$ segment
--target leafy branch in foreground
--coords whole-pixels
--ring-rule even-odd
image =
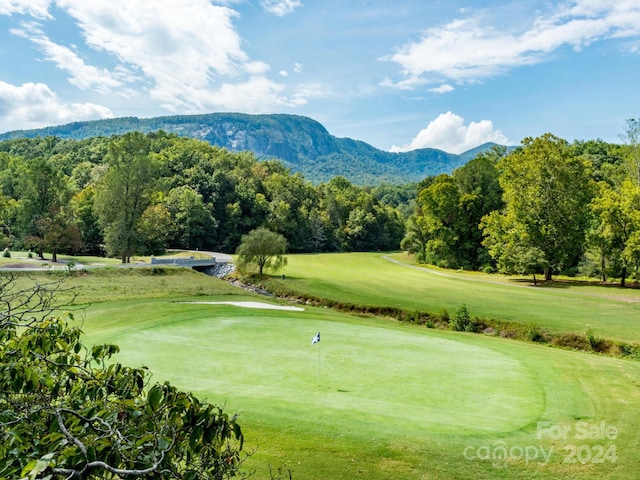
[[[63,288],[64,279],[55,280],[42,284],[34,284],[31,288],[21,289],[18,285],[16,276],[11,273],[0,278],[0,330],[10,325],[16,327],[20,326],[27,327],[40,318],[45,318],[53,314],[56,310],[69,309],[74,302],[77,295],[69,289]],[[56,301],[56,296],[62,293],[71,293],[70,298],[64,303]]]
[[[236,476],[242,463],[243,435],[239,425],[219,408],[165,383],[151,384],[149,372],[144,368],[130,368],[110,360],[120,350],[114,345],[84,346],[80,328],[71,325],[72,315],[50,316],[61,309],[55,302],[55,294],[62,286],[58,283],[24,289],[17,288],[13,277],[0,282],[0,445],[0,479],[16,478],[41,479],[103,479],[140,477],[163,479],[222,479]]]

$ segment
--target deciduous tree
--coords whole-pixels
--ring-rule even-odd
[[[19,227],[23,237],[42,237],[38,223],[47,220],[50,224],[54,217],[68,201],[67,180],[63,174],[44,158],[36,158],[24,162],[19,170],[19,176],[17,184],[17,192],[20,198],[19,202],[18,219]],[[39,249],[38,253],[42,257],[43,252]]]
[[[176,235],[176,239],[180,247],[190,249],[199,249],[206,248],[213,243],[217,223],[204,203],[202,195],[197,192],[187,185],[178,187],[172,189],[167,196],[166,203],[167,208],[171,215],[177,229]]]
[[[138,222],[137,229],[140,236],[140,241],[139,252],[143,254],[159,255],[166,252],[177,230],[176,224],[172,218],[170,213],[163,203],[159,203],[154,205],[150,205],[143,213]]]
[[[68,213],[62,210],[36,220],[36,227],[40,236],[34,237],[36,240],[36,247],[41,252],[43,249],[51,252],[53,262],[57,262],[57,257],[58,253],[76,254],[81,250],[82,246],[81,232]]]
[[[499,225],[502,230],[501,242],[519,244],[518,249],[525,252],[535,249],[542,253],[546,265],[545,278],[550,281],[553,273],[575,265],[585,249],[585,234],[589,219],[589,204],[593,196],[593,186],[590,177],[590,167],[583,159],[573,154],[572,149],[566,141],[550,134],[546,134],[541,137],[524,139],[521,147],[500,161],[498,166],[501,171],[500,184],[504,191],[503,198],[505,202],[502,222],[485,222],[485,234],[489,239],[498,237],[492,229]]]
[[[619,188],[602,183],[598,195],[591,204],[592,210],[595,216],[594,223],[599,227],[592,232],[593,240],[602,248],[602,274],[607,273],[604,259],[606,255],[611,262],[619,267],[618,276],[620,277],[622,286],[625,285],[626,278],[631,269],[637,266],[640,258],[637,254],[638,247],[636,243],[640,238],[636,232],[640,232],[640,186],[631,180],[625,180]]]
[[[257,267],[260,277],[266,271],[275,272],[287,265],[287,259],[285,255],[287,248],[287,240],[281,235],[261,227],[250,232],[242,237],[241,243],[236,251],[238,255],[238,261],[237,265],[239,270],[246,272],[252,267]]]
[[[632,119],[627,119],[627,127],[625,131],[621,136],[622,139],[625,143],[626,151],[624,152],[627,177],[633,181],[638,185],[640,185],[640,119]]]
[[[95,205],[100,225],[103,230],[106,250],[111,255],[120,256],[123,264],[129,262],[139,240],[137,228],[139,220],[150,203],[150,197],[157,173],[150,155],[150,140],[139,132],[132,132],[112,141],[107,154],[108,170],[97,186],[96,190]]]

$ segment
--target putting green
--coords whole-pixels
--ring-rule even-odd
[[[246,308],[230,305],[165,303],[162,308],[166,315],[168,309],[181,321],[146,325],[132,330],[131,324],[111,340],[121,346],[123,361],[129,364],[142,361],[155,375],[220,402],[233,404],[234,410],[251,409],[257,405],[274,405],[281,416],[284,403],[293,421],[297,412],[319,411],[314,421],[326,425],[327,417],[357,417],[360,423],[378,427],[392,424],[397,428],[445,433],[465,431],[470,434],[515,430],[529,424],[540,415],[544,407],[544,394],[537,376],[526,364],[489,346],[469,342],[464,334],[449,338],[435,332],[380,324],[347,323],[335,320],[336,314],[315,310],[299,312]],[[322,333],[322,341],[314,346],[309,343],[317,330]]]
[[[96,304],[88,309],[84,324],[88,344],[109,341],[122,347],[117,360],[132,366],[148,365],[157,381],[168,381],[222,406],[231,414],[238,413],[247,438],[247,450],[254,452],[247,465],[268,478],[267,469],[283,464],[294,469],[294,477],[315,480],[365,478],[380,480],[446,479],[579,478],[607,479],[634,478],[640,458],[639,420],[635,413],[640,403],[640,364],[632,362],[478,335],[428,329],[381,319],[355,317],[320,308],[307,308],[303,311],[246,308],[230,304],[180,303],[155,298]],[[577,421],[593,427],[604,422],[620,431],[615,439],[577,439]],[[572,445],[584,455],[596,455],[600,448],[615,449],[616,459],[569,463]],[[195,298],[213,302],[257,301],[256,297],[219,295]],[[486,457],[486,450],[508,445],[510,457],[500,463]],[[559,439],[550,433],[555,428],[568,428],[571,434]],[[518,455],[524,448],[541,456],[527,460]],[[320,330],[322,342],[311,346],[311,339]],[[540,423],[548,430],[538,431]]]

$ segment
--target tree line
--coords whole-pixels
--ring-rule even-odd
[[[406,206],[415,195],[411,186],[368,188],[358,187],[341,176],[316,186],[273,160],[259,161],[252,152],[233,153],[205,142],[159,132],[145,134],[134,132],[109,138],[99,137],[78,141],[52,137],[10,140],[0,143],[0,243],[3,247],[29,249],[41,255],[48,252],[115,256],[127,263],[133,255],[160,254],[169,247],[234,252],[244,235],[260,226],[285,236],[290,252],[321,252],[349,250],[388,250],[397,248],[403,235]]]
[[[481,154],[451,174],[425,179],[420,186],[415,210],[408,220],[402,247],[416,255],[418,261],[446,267],[525,274],[541,274],[549,281],[554,274],[599,276],[604,282],[609,277],[619,278],[623,286],[629,275],[638,280],[640,261],[640,120],[629,119],[622,144],[612,144],[599,140],[568,142],[551,134],[524,139],[520,146],[509,152],[502,146]]]
[[[3,247],[32,249],[37,252],[99,254],[118,257],[127,263],[133,255],[160,254],[170,247],[234,252],[246,234],[263,227],[286,238],[289,252],[369,251],[403,249],[415,255],[418,262],[445,267],[535,275],[578,274],[621,279],[638,278],[640,263],[640,120],[630,119],[618,145],[598,140],[568,142],[551,134],[524,139],[518,148],[497,147],[481,153],[454,172],[424,179],[418,184],[360,187],[339,176],[317,186],[275,160],[260,161],[252,152],[233,153],[207,143],[158,131],[147,135],[137,132],[77,141],[50,137],[0,142],[0,243]]]

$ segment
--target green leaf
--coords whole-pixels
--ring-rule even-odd
[[[90,462],[92,462],[96,460],[96,452],[94,447],[92,446],[88,446],[87,449],[87,460]]]
[[[32,460],[24,467],[21,473],[21,477],[23,477],[27,474],[28,474],[35,468],[37,464],[37,460]]]
[[[21,476],[28,474],[29,478],[33,480],[37,479],[39,474],[46,470],[53,461],[54,453],[49,453],[37,460],[33,460],[28,463],[23,470]]]
[[[99,358],[101,355],[103,351],[104,347],[104,345],[95,345],[92,350],[92,357],[95,359]]]
[[[148,434],[139,439],[136,443],[137,448],[138,447],[142,446],[146,443],[150,443],[154,441],[155,440],[155,436],[151,434]]]
[[[153,411],[155,412],[158,410],[161,401],[163,397],[163,393],[161,388],[157,385],[153,386],[147,396],[148,403]]]

